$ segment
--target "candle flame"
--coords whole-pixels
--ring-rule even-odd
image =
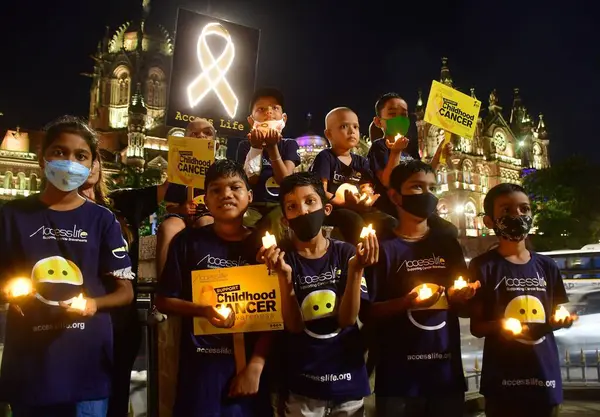
[[[218,314],[221,315],[224,320],[225,320],[228,318],[231,313],[231,308],[223,306],[217,309]]]
[[[395,142],[403,136],[399,133],[394,137],[394,142]]]
[[[522,325],[520,321],[514,318],[509,318],[505,320],[504,324],[504,328],[509,331],[516,335],[521,333],[522,331]]]
[[[555,318],[555,321],[561,321],[565,320],[570,317],[570,314],[568,310],[563,306],[562,306],[556,310],[554,318]]]
[[[430,298],[433,294],[432,289],[430,288],[425,284],[423,284],[421,288],[420,288],[418,292],[419,294],[419,299],[424,300]]]
[[[454,288],[458,290],[463,288],[467,287],[467,282],[463,279],[462,275],[461,277],[460,275],[458,279],[454,281]]]
[[[363,239],[370,235],[375,235],[375,231],[372,226],[372,224],[370,224],[366,227],[363,227],[363,228],[360,235],[360,239]]]
[[[80,293],[78,297],[74,299],[71,305],[71,308],[83,311],[85,310],[87,304],[87,300],[84,298],[82,293]]]
[[[8,283],[7,290],[8,294],[9,292],[10,297],[15,298],[28,295],[32,292],[32,283],[30,279],[26,278],[15,278]]]
[[[272,235],[267,231],[265,235],[262,239],[263,247],[265,247],[267,249],[271,247],[276,245],[276,240],[274,235]]]

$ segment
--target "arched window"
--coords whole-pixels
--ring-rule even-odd
[[[18,181],[18,190],[27,190],[26,177],[25,173],[21,172],[20,171],[17,175]]]
[[[448,183],[448,179],[447,170],[445,166],[442,166],[438,169],[437,174],[437,178],[438,186],[440,186]]]
[[[469,160],[464,160],[462,165],[463,171],[463,182],[468,184],[472,184],[473,182],[472,176],[473,170],[473,165],[471,161]]]
[[[29,187],[31,192],[35,192],[38,191],[38,186],[37,181],[38,183],[38,178],[36,174],[31,174],[30,181],[30,187]]]
[[[489,168],[486,166],[481,165],[477,168],[479,168],[480,181],[480,185],[482,188],[487,190],[489,187]]]
[[[449,211],[446,202],[443,200],[441,200],[438,205],[438,214],[441,218],[446,219],[448,219]]]
[[[166,102],[166,78],[164,73],[159,67],[152,67],[149,72],[148,78],[146,82],[146,100],[149,107],[161,108],[165,106]]]
[[[477,213],[476,211],[475,204],[471,201],[470,201],[465,204],[464,208],[465,224],[465,228],[474,230],[476,229],[476,225],[475,221]],[[466,234],[469,235],[469,233]]]
[[[12,189],[13,187],[13,176],[12,172],[8,171],[5,173],[4,180],[4,184],[3,184],[5,189]]]
[[[111,105],[129,105],[131,79],[129,70],[126,66],[122,65],[116,68],[113,74],[111,93]]]

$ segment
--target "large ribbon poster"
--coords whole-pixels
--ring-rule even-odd
[[[238,267],[192,271],[192,290],[193,302],[197,304],[215,306],[217,311],[232,310],[235,314],[235,324],[230,328],[219,328],[212,325],[207,319],[198,317],[193,319],[194,334],[198,335],[213,334],[240,333],[279,330],[283,330],[283,321],[281,309],[281,296],[277,274],[271,275],[265,265],[254,265]]]
[[[170,183],[179,184],[199,189],[203,189],[206,172],[210,166],[215,160],[215,151],[216,143],[214,139],[204,139],[179,137],[169,136],[168,141],[169,150],[168,157],[168,180]]]

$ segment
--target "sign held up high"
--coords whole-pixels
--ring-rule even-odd
[[[479,113],[481,106],[481,101],[434,80],[430,92],[427,104],[424,120],[428,123],[465,138],[472,139],[475,133]]]
[[[170,126],[184,127],[196,117],[207,118],[221,134],[241,136],[246,128],[244,122],[248,112],[249,101],[254,90],[258,57],[260,31],[258,30],[179,8],[166,122]]]

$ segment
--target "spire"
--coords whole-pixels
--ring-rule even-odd
[[[493,89],[489,96],[489,111],[492,112],[496,113],[502,110],[502,106],[499,106],[499,102],[496,89]]]
[[[131,98],[129,109],[129,113],[135,113],[145,115],[147,114],[147,109],[144,100],[141,88],[141,84],[139,81],[136,86],[136,89],[134,93]]]
[[[511,110],[510,120],[509,123],[512,124],[518,122],[520,122],[523,117],[523,114],[519,119],[518,114],[523,110],[522,101],[520,95],[519,88],[514,88],[514,93],[513,102]]]
[[[476,99],[477,98],[475,94],[475,89],[476,88],[472,87],[470,89],[470,95],[471,97]]]
[[[151,0],[142,0],[143,16],[144,21],[148,16],[150,12],[150,6]]]
[[[423,101],[422,96],[422,91],[420,88],[418,91],[418,97],[416,105],[414,114],[415,114],[417,121],[423,120],[424,116],[424,112],[425,110]]]
[[[538,139],[547,139],[547,135],[548,136],[545,124],[543,117],[543,114],[539,113],[539,121],[538,126],[536,130],[537,134]]]
[[[440,82],[441,82],[446,85],[452,87],[453,83],[453,81],[450,74],[450,71],[447,65],[448,59],[447,57],[443,57],[442,60],[442,66],[441,71]]]
[[[307,132],[311,132],[312,119],[312,115],[309,111],[306,116],[307,128]]]

